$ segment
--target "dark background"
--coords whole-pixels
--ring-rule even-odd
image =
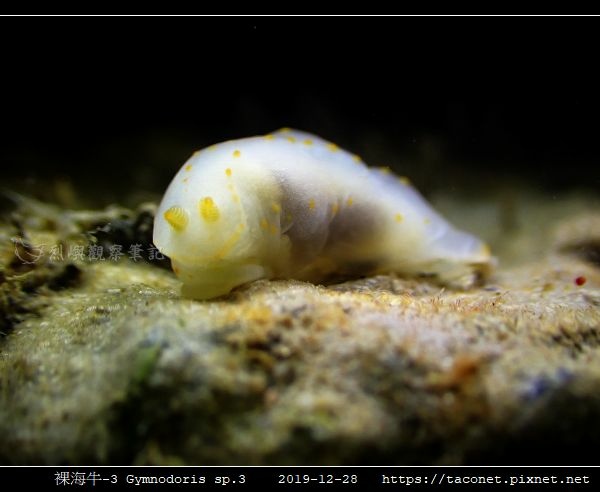
[[[53,198],[56,182],[68,182],[82,203],[136,200],[163,191],[173,174],[194,150],[218,141],[265,133],[285,125],[314,132],[362,155],[370,165],[388,165],[409,176],[425,192],[449,186],[484,194],[491,186],[530,186],[552,193],[576,188],[599,189],[598,143],[600,132],[597,20],[590,18],[409,18],[5,18],[0,20],[0,39],[2,43],[0,157],[3,178],[0,184]]]

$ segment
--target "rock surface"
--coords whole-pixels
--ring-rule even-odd
[[[380,276],[320,287],[297,281],[258,281],[214,302],[198,302],[180,298],[175,275],[155,261],[127,259],[130,243],[148,251],[151,206],[135,211],[115,208],[93,212],[71,212],[25,200],[0,228],[0,311],[0,462],[15,464],[359,464],[592,463],[594,458],[583,446],[600,439],[600,310],[599,225],[598,203],[590,198],[564,197],[559,200],[527,199],[507,211],[491,204],[476,206],[439,200],[440,209],[461,226],[483,234],[500,258],[500,268],[487,284],[473,291],[454,291],[420,280]],[[69,255],[74,246],[104,246],[104,259]],[[128,242],[119,261],[107,258],[109,248],[119,242]]]

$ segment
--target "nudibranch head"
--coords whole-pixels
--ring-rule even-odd
[[[231,237],[233,231],[242,231],[246,225],[243,215],[233,199],[227,199],[216,187],[220,184],[207,180],[197,180],[198,176],[193,176],[193,168],[183,172],[191,174],[181,179],[182,186],[170,185],[158,209],[154,226],[154,241],[157,248],[173,260],[185,263],[195,263],[199,261],[224,259],[231,253],[235,245]]]
[[[265,270],[252,264],[253,250],[264,246],[256,240],[257,236],[253,222],[249,222],[245,209],[257,207],[252,201],[255,195],[251,191],[257,178],[257,171],[249,165],[241,150],[235,146],[235,142],[227,142],[214,147],[210,147],[193,155],[182,167],[169,186],[158,208],[155,219],[153,237],[155,246],[171,259],[174,271],[183,280],[185,289],[190,297],[205,298],[227,293],[233,286],[261,277]]]

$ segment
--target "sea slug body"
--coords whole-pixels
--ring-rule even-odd
[[[405,178],[398,178],[388,168],[368,168],[360,158],[314,135],[290,129],[282,129],[272,134],[224,142],[195,153],[182,167],[169,186],[158,208],[154,226],[154,243],[161,252],[170,257],[174,270],[183,283],[183,296],[199,299],[210,299],[227,293],[236,286],[261,278],[290,278],[319,282],[334,274],[357,275],[392,272],[410,276],[424,275],[434,277],[442,283],[467,288],[491,271],[494,260],[487,245],[471,234],[457,230],[432,208]]]

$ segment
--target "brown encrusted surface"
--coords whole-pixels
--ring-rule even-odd
[[[578,206],[564,206],[572,215],[548,213],[542,236],[532,237],[526,225],[510,232],[517,245],[536,244],[515,258],[513,245],[499,251],[502,266],[483,288],[467,292],[454,291],[423,281],[381,276],[322,287],[296,281],[258,281],[214,302],[198,302],[179,298],[177,281],[169,271],[144,262],[82,262],[57,266],[42,262],[23,271],[12,268],[14,225],[2,228],[2,310],[6,320],[0,345],[0,460],[5,463],[272,464],[542,463],[573,463],[591,459],[582,446],[600,438],[600,269],[585,256],[572,254],[568,225],[588,221],[586,226],[577,225],[576,243],[598,237],[596,214],[580,215]],[[32,244],[65,238],[64,228],[28,222],[23,226]],[[95,223],[92,215],[80,215],[70,237],[78,241],[74,229]],[[530,216],[544,215],[538,206],[530,206]],[[575,285],[576,277],[585,277],[585,285]],[[97,214],[110,219],[111,211]]]

